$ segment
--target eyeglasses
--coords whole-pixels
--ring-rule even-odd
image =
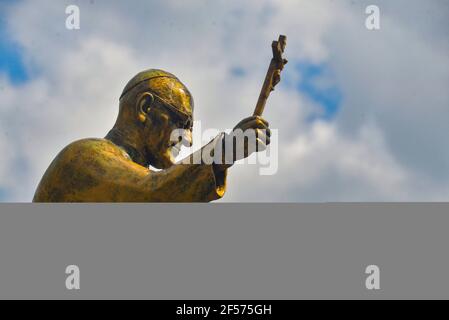
[[[172,117],[172,119],[178,127],[178,128],[187,129],[192,129],[193,123],[193,121],[192,116],[180,110],[168,102],[164,99],[153,92],[149,91],[153,96],[153,97],[158,99],[160,103],[158,106],[163,106],[167,110],[168,110]]]

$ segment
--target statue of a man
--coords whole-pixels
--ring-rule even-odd
[[[189,91],[173,74],[158,69],[150,69],[137,74],[125,87],[120,98],[119,113],[116,123],[104,139],[84,139],[71,143],[58,154],[46,171],[39,184],[34,196],[33,202],[209,202],[220,198],[225,194],[227,169],[233,164],[224,162],[202,163],[175,163],[174,157],[176,152],[180,148],[179,143],[171,141],[172,130],[183,129],[186,134],[182,140],[191,146],[192,140],[193,110],[193,98]],[[260,117],[250,117],[241,121],[233,130],[254,130],[258,136],[258,150],[264,150],[270,141],[268,123]],[[244,158],[250,154],[249,146],[245,144]],[[222,139],[216,139],[209,143],[222,143]],[[150,165],[160,171],[149,170]],[[222,152],[224,158],[229,149]],[[239,160],[234,155],[233,160]]]

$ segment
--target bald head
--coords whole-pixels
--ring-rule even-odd
[[[134,161],[143,165],[151,165],[157,168],[167,168],[175,162],[176,153],[179,149],[179,137],[173,140],[173,133],[182,128],[185,142],[191,145],[192,141],[193,107],[193,98],[186,86],[176,77],[172,74],[159,69],[149,69],[138,74],[131,79],[125,87],[121,95],[119,113],[114,127],[107,137],[120,146],[126,145],[128,153],[132,155]]]
[[[124,101],[135,102],[135,100],[142,92],[149,92],[154,94],[161,98],[165,102],[174,107],[181,112],[189,115],[193,115],[193,106],[194,108],[193,97],[187,88],[177,77],[170,73],[159,69],[149,69],[139,73],[130,80],[125,87],[120,97],[120,102]]]

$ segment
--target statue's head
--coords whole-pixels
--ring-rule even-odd
[[[174,159],[179,151],[181,139],[177,142],[171,139],[172,131],[179,129],[184,129],[185,135],[182,141],[192,144],[193,106],[193,97],[185,86],[179,79],[172,74],[161,70],[151,69],[139,73],[128,82],[120,98],[120,110],[116,125],[121,127],[125,133],[132,135],[137,144],[143,148],[148,162],[154,167],[163,169],[169,167],[174,163]]]

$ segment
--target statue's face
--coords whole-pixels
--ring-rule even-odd
[[[165,99],[154,93],[153,94],[154,100],[152,103],[151,110],[148,115],[150,119],[150,123],[145,130],[146,147],[151,165],[156,168],[165,169],[173,165],[182,145],[189,146],[192,144],[192,107],[184,105],[175,107],[169,100],[184,103],[190,103],[191,99],[182,88],[173,88],[171,99]],[[173,99],[173,96],[177,96],[181,99]]]

